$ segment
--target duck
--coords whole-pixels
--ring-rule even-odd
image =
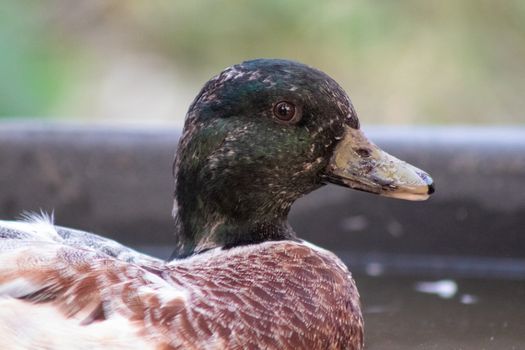
[[[364,327],[358,290],[350,271],[336,255],[299,238],[287,219],[292,205],[297,199],[327,184],[331,184],[398,199],[425,200],[434,192],[434,182],[427,173],[386,153],[365,137],[350,98],[337,82],[322,71],[295,61],[279,59],[254,59],[227,68],[206,83],[189,107],[174,161],[174,254],[168,261],[146,255],[99,235],[56,225],[51,214],[31,214],[19,221],[0,221],[0,349],[364,349]]]

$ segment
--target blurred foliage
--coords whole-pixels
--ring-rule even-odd
[[[408,123],[525,123],[525,1],[462,0],[423,1],[415,0],[391,1],[384,0],[324,1],[303,0],[283,1],[272,0],[260,1],[182,1],[54,0],[45,2],[31,1],[11,1],[3,4],[0,14],[0,116],[68,116],[105,119],[181,119],[192,98],[207,79],[225,67],[249,58],[264,57],[290,58],[318,67],[334,77],[349,92],[358,111],[366,122]]]

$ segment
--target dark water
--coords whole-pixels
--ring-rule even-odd
[[[525,349],[525,281],[517,281],[490,279],[433,279],[384,276],[375,277],[355,275],[362,299],[366,330],[366,349],[372,350],[397,349],[411,350],[444,349],[478,350],[485,349]]]

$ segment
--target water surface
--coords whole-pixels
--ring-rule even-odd
[[[421,350],[440,349],[471,350],[494,349],[502,350],[525,349],[525,281],[489,279],[476,279],[424,278],[354,275],[361,295],[366,331],[366,350]]]

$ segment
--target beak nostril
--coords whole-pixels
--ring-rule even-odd
[[[435,192],[435,188],[434,183],[432,183],[428,185],[428,190],[427,194],[429,194],[429,195],[434,193]]]
[[[371,151],[369,149],[363,148],[357,148],[359,149],[355,149],[355,151],[359,156],[363,158],[367,158],[371,156]]]

